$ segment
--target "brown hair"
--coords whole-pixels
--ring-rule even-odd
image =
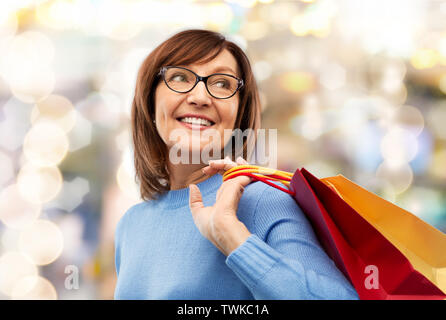
[[[155,116],[154,93],[160,78],[158,74],[161,67],[168,65],[186,65],[200,61],[209,55],[208,59],[201,61],[205,63],[212,60],[225,48],[232,53],[237,62],[241,77],[244,81],[244,85],[239,92],[239,104],[235,127],[242,130],[251,129],[256,133],[260,126],[260,101],[257,87],[248,58],[243,51],[234,43],[225,39],[220,33],[206,30],[185,30],[174,35],[162,43],[147,56],[140,67],[137,78],[134,99],[133,98],[131,117],[134,154],[135,176],[140,182],[140,192],[142,200],[156,199],[157,195],[170,190],[169,175],[166,164],[168,153],[167,147],[159,135],[153,122]],[[242,154],[245,159],[249,157],[252,151],[244,140]],[[235,149],[232,153],[233,160],[238,152]]]

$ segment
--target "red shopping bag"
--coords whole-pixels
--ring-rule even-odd
[[[320,241],[327,253],[334,261],[338,267],[352,283],[361,299],[445,299],[446,295],[419,272],[414,269],[406,257],[369,223],[363,218],[326,185],[303,168],[296,171],[291,180],[290,188],[294,193],[294,198],[311,222]],[[377,288],[367,282],[373,270],[377,271]]]

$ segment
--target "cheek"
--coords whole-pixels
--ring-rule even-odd
[[[162,126],[167,127],[172,120],[175,120],[173,116],[175,112],[175,110],[181,103],[180,99],[176,99],[170,95],[165,94],[161,93],[155,101],[156,119],[157,123]]]
[[[225,124],[230,124],[230,125],[234,124],[237,116],[238,108],[238,101],[236,101],[229,104],[224,107],[224,110],[222,109],[220,114],[222,115],[223,119],[222,119]]]
[[[222,145],[221,148],[223,148],[229,141],[233,132],[236,119],[238,112],[238,101],[235,101],[225,106],[225,109],[221,111],[222,117],[222,125],[220,128],[220,133]]]
[[[176,120],[173,117],[174,111],[179,102],[173,99],[166,94],[162,92],[164,90],[159,89],[155,98],[155,113],[156,127],[159,134],[163,141],[169,146],[169,135],[175,124],[172,122]]]

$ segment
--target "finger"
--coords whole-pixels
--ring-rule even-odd
[[[249,184],[251,178],[244,176],[240,176],[229,180],[223,183],[222,187],[218,190],[217,194],[216,203],[217,208],[223,212],[235,213],[237,210],[239,202],[244,192],[245,186]]]
[[[227,167],[231,168],[238,165],[244,165],[249,163],[241,157],[238,157],[235,163],[230,160],[228,161],[229,158],[227,158],[219,160],[211,160],[209,165],[203,168],[202,167],[202,172],[206,174],[210,175],[214,174],[218,172],[222,174],[227,170]],[[226,163],[229,165],[224,166],[224,163]]]
[[[217,168],[211,167],[211,165],[210,165],[208,166],[207,166],[203,168],[202,167],[202,172],[207,175],[215,175],[213,174],[218,173],[219,169]]]
[[[222,171],[221,167],[216,166],[218,167],[211,166],[211,163],[228,163],[232,161],[228,158],[230,157],[227,157],[223,159],[213,160],[209,160],[209,165],[201,169],[204,174],[211,175],[212,175],[219,172],[221,169]]]
[[[205,166],[207,167],[202,168],[202,172],[209,175],[215,173],[214,171],[213,173],[214,169],[213,169],[209,166]]]
[[[221,170],[218,168],[216,168],[210,165],[208,166],[203,168],[202,171],[204,173],[208,175],[212,175],[217,173]]]
[[[195,215],[200,209],[204,208],[204,203],[203,205],[201,193],[198,187],[194,184],[190,184],[189,187],[189,206],[193,215]]]
[[[232,167],[231,165],[231,167],[227,165],[221,164],[212,164],[210,165],[211,169],[210,171],[213,173],[217,173],[221,175],[223,175],[226,171]]]
[[[222,174],[224,174],[224,172],[238,165],[238,164],[234,162],[228,158],[224,158],[226,159],[211,161],[210,160],[209,165],[213,173],[214,172],[215,173],[216,172]]]
[[[245,165],[249,163],[246,161],[246,160],[239,156],[236,160],[236,163],[239,165]]]
[[[230,180],[234,180],[242,186],[244,187],[251,183],[254,180],[251,177],[247,176],[245,176],[241,175],[233,178]]]
[[[223,183],[222,187],[218,190],[217,194],[217,198],[221,197],[222,193],[224,194],[227,192],[224,190],[233,190],[233,191],[229,192],[230,193],[234,193],[234,191],[235,190],[236,191],[241,193],[239,194],[243,193],[244,188],[254,180],[250,177],[248,176],[238,176],[228,180]]]

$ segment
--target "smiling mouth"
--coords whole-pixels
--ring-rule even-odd
[[[192,126],[197,126],[210,127],[214,125],[215,123],[209,120],[201,118],[193,117],[180,117],[176,119],[176,120],[185,124],[188,124]]]

